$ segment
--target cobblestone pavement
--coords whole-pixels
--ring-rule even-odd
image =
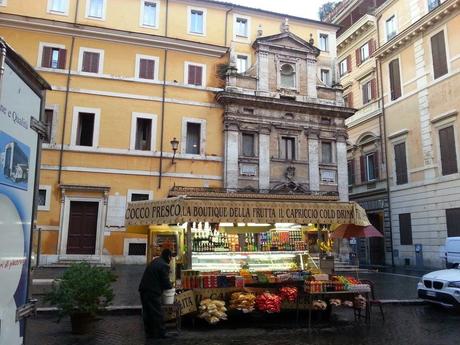
[[[350,318],[350,311],[342,311],[334,315],[339,319],[327,324],[316,324],[310,336],[306,329],[285,328],[291,325],[288,317],[281,317],[276,320],[270,315],[257,315],[249,322],[243,318],[237,322],[222,323],[213,327],[198,324],[196,328],[187,325],[180,336],[167,340],[148,343],[144,340],[141,320],[139,315],[107,315],[97,322],[94,333],[86,336],[74,336],[70,334],[70,323],[67,319],[56,325],[50,316],[42,316],[28,321],[26,345],[143,345],[147,344],[190,345],[238,345],[242,344],[261,345],[341,345],[345,344],[362,345],[368,344],[377,345],[456,345],[460,336],[460,314],[430,306],[389,306],[385,307],[385,319],[384,323],[378,314],[374,312],[371,326],[343,321],[345,317]]]

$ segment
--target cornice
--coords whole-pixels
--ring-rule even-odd
[[[460,0],[447,0],[436,8],[411,25],[375,51],[374,56],[380,59],[384,59],[388,55],[398,51],[401,47],[405,46],[417,36],[424,33],[438,23],[444,18],[457,11],[460,9]]]
[[[227,53],[228,47],[201,43],[186,40],[154,35],[130,32],[121,30],[110,29],[86,25],[69,23],[65,22],[15,15],[0,13],[0,26],[9,27],[31,31],[43,32],[68,36],[75,36],[85,38],[96,39],[121,43],[138,45],[191,53],[216,57],[221,57]]]
[[[358,38],[362,36],[367,32],[368,32],[370,28],[376,28],[376,18],[372,15],[366,14],[337,38],[337,48],[342,49],[350,43],[354,41]]]

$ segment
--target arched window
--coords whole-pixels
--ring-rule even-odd
[[[291,88],[295,88],[295,71],[294,67],[290,64],[283,64],[281,67],[281,73],[280,71],[281,77],[281,85],[282,87]]]

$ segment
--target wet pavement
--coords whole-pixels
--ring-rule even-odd
[[[342,274],[348,276],[357,276],[361,279],[366,279],[374,281],[376,297],[378,299],[403,300],[417,299],[416,284],[424,272],[416,271],[407,271],[399,269],[393,272],[372,272],[366,273],[360,272],[358,275],[354,272],[347,272]],[[111,268],[118,278],[113,284],[115,296],[113,303],[114,306],[129,306],[140,305],[140,303],[137,291],[139,283],[145,267],[144,265],[118,265]],[[61,277],[66,268],[40,268],[33,271],[33,279],[55,279]],[[38,298],[40,302],[41,296],[33,296]],[[39,305],[44,306],[41,302]]]
[[[66,319],[56,324],[51,316],[42,315],[28,321],[26,345],[142,345],[146,344],[191,345],[205,344],[210,345],[235,345],[240,344],[263,345],[295,345],[299,344],[324,345],[341,345],[345,344],[362,345],[366,344],[379,345],[407,345],[443,345],[458,344],[460,335],[460,313],[429,306],[407,306],[385,305],[385,322],[378,313],[373,312],[371,324],[350,322],[353,318],[351,310],[338,309],[333,315],[333,321],[329,323],[316,323],[311,335],[303,328],[292,328],[292,317],[255,314],[250,320],[233,316],[230,321],[213,326],[197,324],[196,329],[186,325],[179,336],[165,341],[145,342],[140,315],[107,315],[96,322],[94,333],[83,336],[70,335],[70,322]],[[301,324],[305,324],[305,315]]]

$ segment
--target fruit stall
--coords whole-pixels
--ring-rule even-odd
[[[300,310],[324,310],[333,306],[346,306],[366,309],[369,287],[350,277],[337,276],[321,271],[319,257],[332,251],[331,229],[341,224],[369,225],[365,212],[360,206],[352,202],[340,202],[326,199],[318,201],[292,197],[278,198],[274,196],[238,196],[234,194],[225,198],[213,198],[179,197],[156,201],[142,201],[129,203],[124,221],[130,232],[146,233],[148,237],[148,261],[160,254],[161,248],[170,248],[177,254],[172,266],[171,280],[175,283],[177,303],[181,304],[181,315],[192,313],[212,325],[227,320],[229,312],[274,314],[286,310],[297,310],[297,321]],[[312,254],[318,247],[323,253]],[[312,238],[316,239],[312,245]]]

